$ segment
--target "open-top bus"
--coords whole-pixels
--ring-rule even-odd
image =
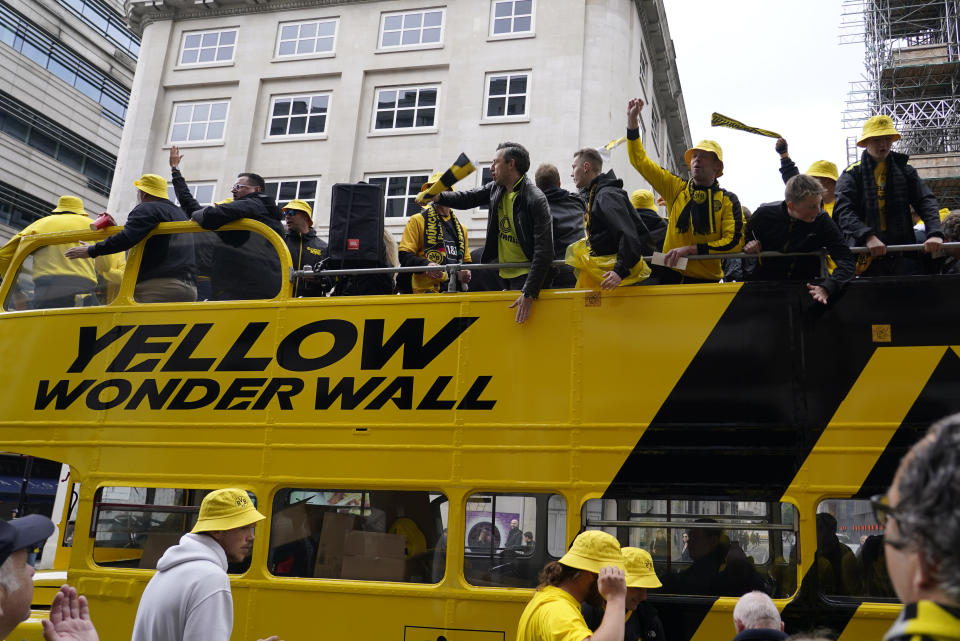
[[[235,609],[234,639],[378,638],[411,641],[510,641],[540,569],[586,528],[605,528],[626,544],[650,549],[664,588],[650,593],[671,641],[730,637],[732,607],[743,589],[759,588],[773,595],[790,632],[826,624],[848,640],[879,638],[900,609],[887,580],[866,496],[885,491],[899,458],[933,420],[960,410],[959,279],[939,276],[857,281],[827,307],[814,303],[799,282],[629,287],[610,293],[550,289],[540,296],[527,323],[517,326],[505,292],[342,298],[292,298],[287,276],[292,264],[280,238],[256,222],[232,223],[234,250],[245,235],[262,235],[276,251],[276,296],[267,300],[137,304],[134,292],[143,246],[130,250],[121,284],[78,296],[73,307],[41,309],[31,304],[33,264],[41,256],[111,232],[67,232],[24,239],[0,288],[0,355],[2,362],[0,449],[70,466],[53,517],[61,525],[44,561],[60,573],[38,582],[67,580],[87,595],[103,641],[128,640],[139,598],[161,552],[191,527],[205,492],[222,487],[244,487],[268,518],[258,529],[251,560],[231,569]],[[226,241],[190,223],[161,225],[154,234],[191,234],[199,245]],[[47,590],[17,637],[37,639]],[[517,545],[513,521],[529,536]],[[709,539],[709,556],[695,547]]]

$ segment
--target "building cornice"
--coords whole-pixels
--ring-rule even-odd
[[[687,118],[673,44],[669,33],[663,0],[634,0],[644,28],[644,38],[648,44],[653,72],[653,86],[654,96],[661,113],[661,118],[667,128],[667,138],[677,170],[684,169],[683,159],[686,149],[692,145],[690,130]]]
[[[144,28],[152,22],[167,20],[183,20],[238,16],[260,13],[371,2],[376,0],[125,0],[123,4],[125,17],[132,30],[142,35]]]

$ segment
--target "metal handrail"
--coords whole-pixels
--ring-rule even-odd
[[[488,270],[508,268],[531,268],[532,262],[520,263],[454,263],[438,266],[384,267],[344,269],[323,269],[315,271],[308,264],[299,270],[291,268],[289,277],[292,283],[297,277],[310,279],[328,276],[332,277],[359,274],[385,274],[418,273],[441,270],[446,271],[448,278],[448,292],[456,291],[456,273],[462,270]],[[824,248],[816,251],[806,252],[787,252],[763,251],[756,253],[744,252],[685,256],[687,260],[712,260],[732,258],[781,258],[814,256],[819,258],[821,277],[827,277],[827,252]],[[910,244],[906,245],[886,245],[886,253],[898,253],[922,251],[924,244]],[[870,253],[870,249],[863,246],[850,247],[852,254],[865,255]],[[945,242],[942,247],[960,249],[960,242]],[[567,265],[564,260],[553,260],[550,265],[557,267]],[[653,256],[642,256],[644,260],[650,262]]]
[[[689,528],[694,529],[782,531],[796,531],[796,527],[791,524],[735,523],[719,523],[688,521],[673,521],[669,522],[653,521],[638,521],[604,520],[587,519],[584,524],[589,527],[637,527],[671,529]]]

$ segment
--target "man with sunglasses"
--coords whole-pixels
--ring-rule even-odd
[[[894,590],[905,606],[897,620],[885,636],[883,641],[957,641],[960,637],[960,413],[935,423],[923,439],[913,446],[901,462],[886,496],[876,496],[871,499],[877,521],[883,526],[886,565]]]

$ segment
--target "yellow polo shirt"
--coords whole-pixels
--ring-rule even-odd
[[[557,587],[547,586],[536,592],[522,613],[519,622],[516,641],[583,641],[591,637],[593,633],[586,624],[581,612],[580,605],[569,593]]]

